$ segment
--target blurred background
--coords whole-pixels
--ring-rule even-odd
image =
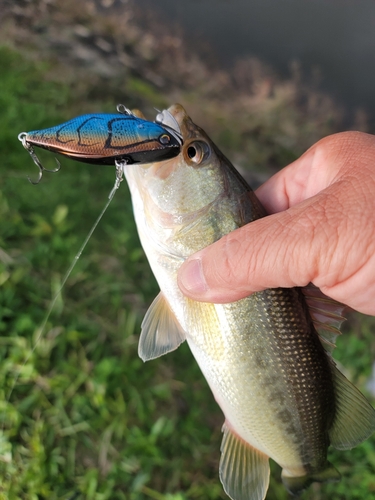
[[[158,289],[138,241],[127,186],[123,183],[65,286],[42,332],[41,327],[52,299],[60,287],[66,271],[104,205],[114,182],[114,168],[79,164],[63,158],[60,173],[44,175],[41,183],[33,187],[25,177],[37,178],[37,169],[17,139],[19,132],[46,128],[87,112],[114,112],[117,104],[140,108],[150,120],[155,118],[155,111],[181,101],[195,122],[201,125],[255,187],[304,152],[309,146],[327,134],[350,129],[375,132],[374,80],[375,4],[370,0],[347,1],[327,0],[189,0],[140,0],[114,1],[0,0],[0,148],[2,163],[0,177],[0,499],[104,499],[157,500],[226,499],[218,478],[222,416],[186,345],[161,359],[143,364],[136,355],[141,320]],[[369,499],[375,497],[375,442],[374,437],[350,452],[330,452],[330,459],[344,476],[339,484],[313,485],[301,499]],[[347,376],[374,402],[372,363],[375,358],[374,319],[351,313],[335,353]],[[290,498],[280,482],[280,468],[273,463],[269,500],[285,500]],[[38,150],[43,166],[54,168],[54,155]]]
[[[374,30],[375,20],[375,4],[370,0],[358,0],[354,7],[353,2],[346,0],[285,0],[281,2],[277,0],[252,1],[242,0],[190,0],[190,2],[177,2],[173,0],[140,0],[136,3],[142,8],[147,7],[157,13],[158,17],[181,26],[188,38],[190,46],[197,52],[202,52],[202,45],[213,49],[211,56],[228,71],[239,58],[255,57],[270,65],[283,77],[289,76],[292,62],[298,62],[304,82],[316,83],[344,106],[346,113],[352,112],[357,108],[365,110],[370,120],[374,124],[375,100],[373,89],[375,78],[374,54],[375,36]]]

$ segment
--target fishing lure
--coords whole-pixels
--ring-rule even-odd
[[[60,167],[60,162],[56,159],[58,165],[55,170],[49,170],[43,167],[34,150],[34,146],[40,147],[86,163],[104,165],[114,165],[120,162],[131,163],[148,163],[171,158],[179,154],[182,140],[179,130],[171,127],[168,122],[164,125],[148,121],[135,114],[123,105],[117,105],[118,113],[108,114],[102,113],[81,115],[61,124],[50,128],[21,133],[18,137],[39,169],[39,178],[35,181],[28,180],[36,185],[42,178],[43,171],[56,172]]]

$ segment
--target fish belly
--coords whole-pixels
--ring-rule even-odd
[[[271,390],[273,381],[269,380],[269,385],[255,380],[253,376],[249,375],[250,368],[249,364],[240,363],[236,360],[227,359],[219,362],[206,355],[200,349],[196,349],[196,345],[188,339],[189,346],[207,381],[217,402],[222,410],[228,424],[244,441],[273,459],[284,468],[298,470],[298,475],[303,475],[304,471],[299,452],[299,446],[297,440],[290,410],[285,407],[281,400],[278,404],[276,400],[279,396],[276,390]]]
[[[299,313],[298,308],[289,319],[274,319],[269,312],[269,303],[263,304],[262,296],[256,294],[233,304],[219,305],[190,303],[187,308],[188,313],[187,338],[190,348],[230,426],[244,441],[273,459],[290,475],[300,476],[313,469],[317,469],[326,462],[328,414],[334,397],[330,385],[329,374],[325,372],[327,361],[318,339],[311,340],[311,332],[307,332],[306,320]],[[323,360],[314,360],[317,354],[323,356]],[[287,294],[285,302],[292,298]],[[329,378],[324,380],[324,374]]]

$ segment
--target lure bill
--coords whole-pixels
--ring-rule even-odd
[[[34,151],[34,147],[39,147],[85,163],[101,165],[114,165],[118,162],[125,162],[126,164],[155,162],[171,158],[179,154],[182,141],[178,130],[172,128],[167,125],[163,126],[159,123],[151,122],[135,114],[120,104],[117,108],[118,113],[102,113],[81,115],[59,125],[50,128],[20,133],[19,139],[38,167],[40,171],[38,182],[41,178],[43,170],[48,170],[43,167]],[[57,159],[58,168],[51,172],[56,172],[60,165]]]

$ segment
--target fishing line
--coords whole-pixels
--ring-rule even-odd
[[[104,207],[88,233],[82,244],[65,274],[60,286],[59,287],[52,300],[45,316],[39,328],[39,332],[32,348],[24,361],[11,386],[9,394],[5,401],[8,405],[12,393],[17,382],[20,376],[21,369],[25,366],[34,352],[40,340],[41,339],[50,316],[61,293],[67,281],[79,259],[87,244],[109,206],[124,177],[124,167],[127,163],[126,160],[115,160],[116,172],[116,176],[114,185],[108,197],[108,199]],[[4,431],[6,409],[4,407],[4,413],[2,425],[2,431]]]

